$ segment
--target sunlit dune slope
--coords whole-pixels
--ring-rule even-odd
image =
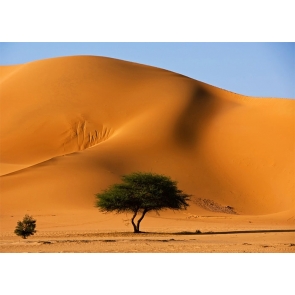
[[[135,171],[148,171],[168,175],[179,183],[180,188],[192,195],[191,210],[195,212],[202,209],[196,204],[198,200],[211,200],[222,207],[231,206],[238,214],[269,214],[294,209],[295,205],[295,158],[294,151],[295,101],[287,99],[257,98],[238,95],[166,70],[103,57],[80,56],[50,59],[28,63],[23,65],[0,68],[0,130],[1,214],[34,210],[48,212],[52,210],[82,210],[93,209],[94,195],[120,179],[121,175]]]

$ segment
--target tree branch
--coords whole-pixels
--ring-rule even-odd
[[[140,223],[144,217],[145,215],[149,210],[148,209],[144,209],[144,210],[141,217],[140,218],[137,222],[137,231],[140,232],[139,229]]]
[[[134,214],[131,220],[132,224],[134,228],[134,232],[137,232],[137,228],[135,222],[134,224],[134,220],[137,214],[138,210],[137,208],[134,212]]]

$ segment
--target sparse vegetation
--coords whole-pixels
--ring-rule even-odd
[[[15,234],[22,237],[24,239],[31,235],[35,235],[33,234],[36,233],[35,227],[36,229],[36,221],[33,217],[26,214],[23,219],[23,221],[19,221],[18,220],[17,225],[14,231]]]
[[[172,180],[167,176],[151,173],[146,173],[136,172],[122,177],[122,183],[113,185],[101,193],[96,194],[96,206],[103,212],[114,212],[118,213],[129,212],[133,213],[131,220],[134,229],[134,233],[140,233],[140,223],[148,212],[153,211],[157,211],[165,209],[181,210],[187,208],[190,197],[177,188],[177,182]],[[142,214],[140,217],[135,224],[135,219],[138,214]]]

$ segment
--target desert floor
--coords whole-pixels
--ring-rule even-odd
[[[47,222],[47,227],[40,228],[35,235],[24,240],[16,235],[11,231],[2,231],[0,238],[0,253],[7,253],[131,253],[295,253],[295,228],[292,223],[279,223],[266,217],[240,216],[213,216],[204,217],[200,216],[194,220],[189,219],[181,220],[166,219],[158,217],[150,217],[142,222],[142,231],[147,231],[139,234],[133,234],[131,225],[120,225],[120,221],[110,217],[113,227],[109,229],[94,230],[94,224],[76,226],[77,230],[72,226],[66,226],[55,228]],[[202,233],[195,233],[198,227]]]
[[[234,233],[222,234],[214,233],[206,235],[155,233],[132,234],[115,232],[113,233],[93,233],[85,232],[75,233],[65,232],[61,233],[55,232],[51,232],[44,235],[40,235],[24,240],[11,236],[1,236],[0,251],[3,253],[37,253],[131,253],[232,253],[295,253],[294,232],[275,232],[253,233]]]

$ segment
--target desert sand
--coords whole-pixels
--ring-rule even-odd
[[[221,89],[173,72],[149,66],[104,57],[86,56],[74,56],[49,59],[31,62],[26,64],[0,67],[0,234],[0,252],[295,252],[295,99],[248,97]],[[104,214],[94,207],[95,195],[114,183],[120,182],[121,176],[136,171],[160,173],[171,177],[185,193],[192,195],[189,208],[184,211],[161,211],[159,216],[153,212],[147,214],[141,225],[142,234],[133,234],[128,214]],[[16,224],[26,213],[37,219],[37,234],[23,241],[13,233]],[[196,235],[198,229],[202,234]]]

